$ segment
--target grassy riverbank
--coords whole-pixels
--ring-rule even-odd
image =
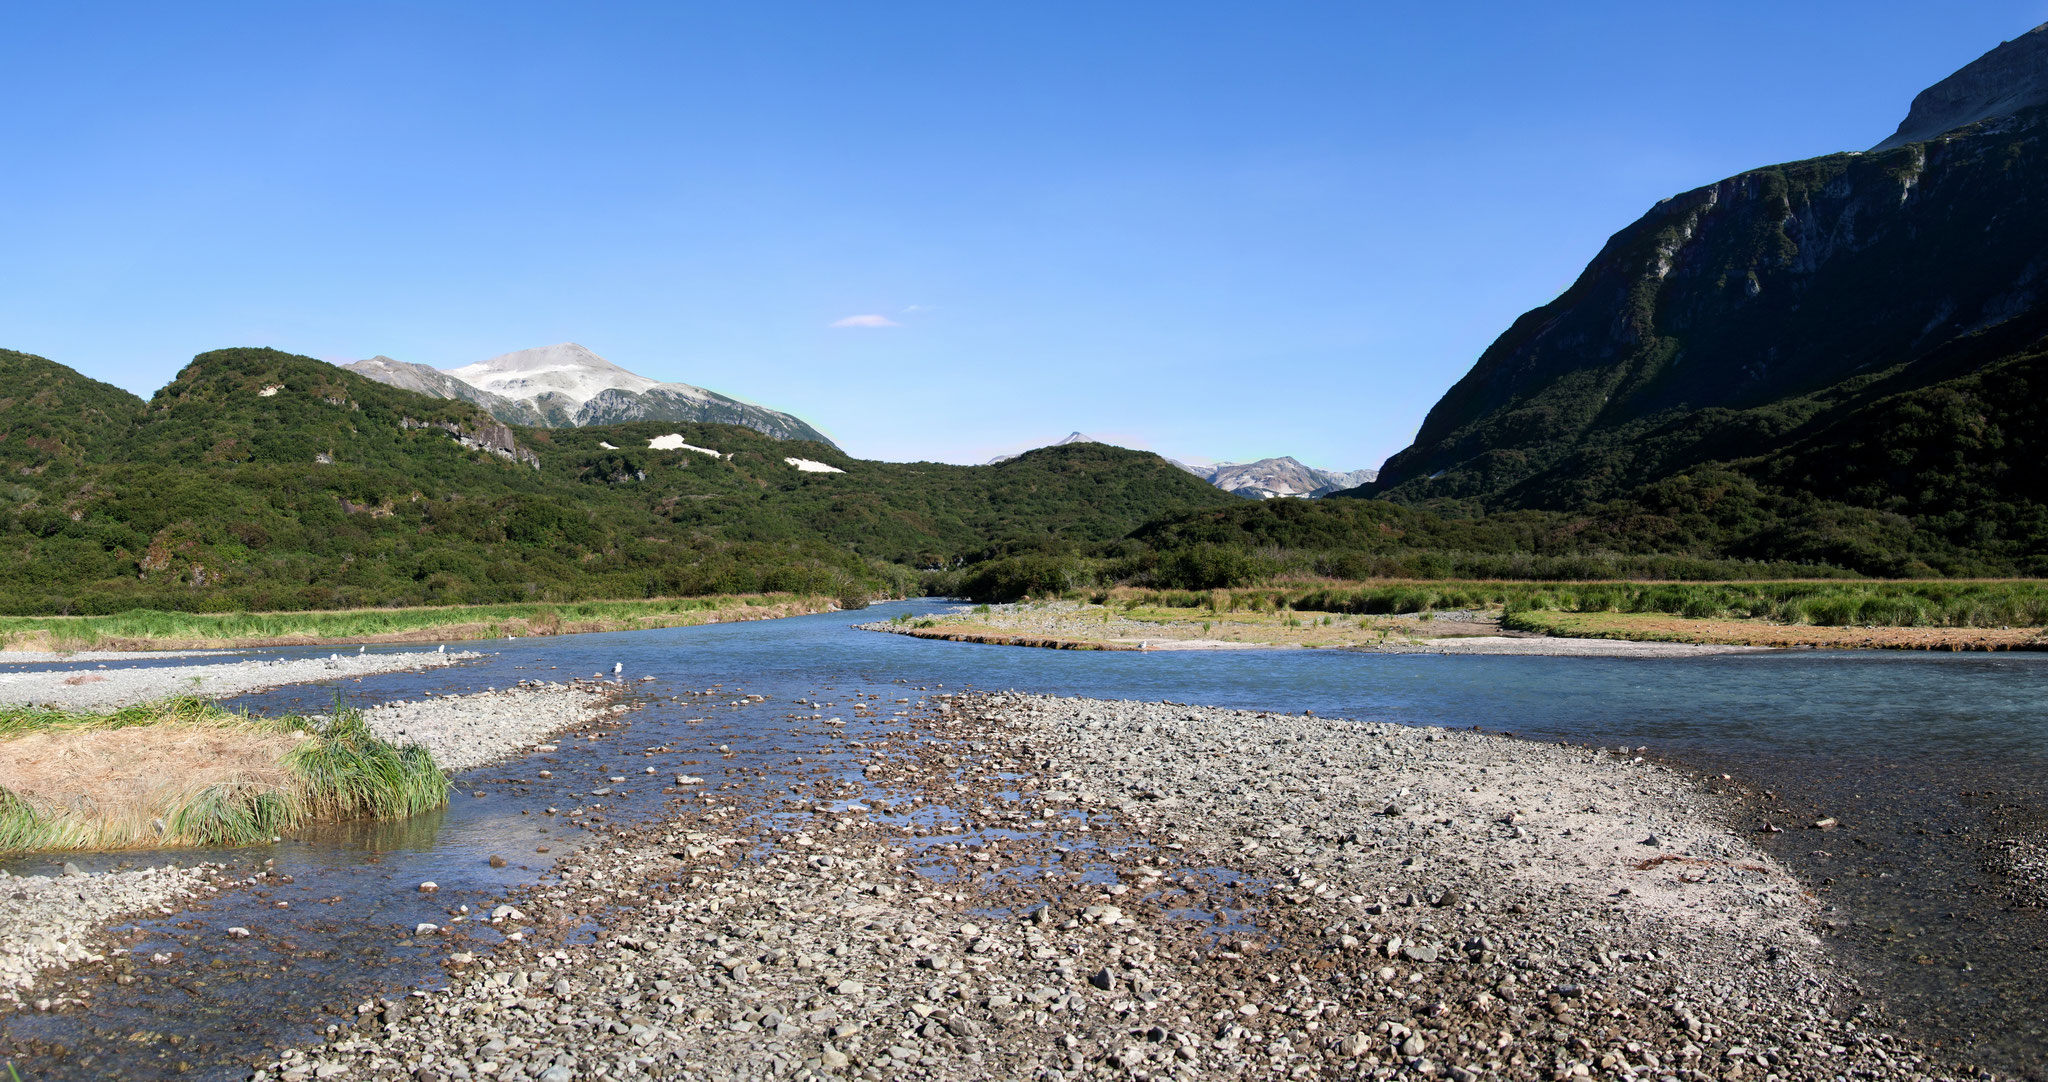
[[[402,818],[445,804],[450,784],[424,748],[398,747],[374,737],[357,712],[344,711],[320,727],[300,717],[268,719],[227,711],[206,700],[181,698],[103,713],[0,707],[0,852],[253,844],[319,819]]]
[[[382,608],[296,612],[211,614],[144,610],[101,616],[0,617],[0,649],[49,651],[191,649],[355,643],[452,641],[643,629],[770,618],[827,611],[840,603],[824,595],[762,594],[663,599],[405,608]]]
[[[884,629],[921,637],[1011,645],[1163,649],[1287,647],[1401,650],[1420,648],[1477,649],[1483,644],[1446,641],[1519,634],[1561,639],[1779,648],[1908,649],[1988,651],[2048,649],[2048,584],[2038,580],[1990,580],[1969,582],[1580,583],[1462,582],[1324,583],[1193,592],[1121,589],[1079,598],[977,608],[966,613]]]
[[[1574,639],[1605,639],[1646,642],[1741,645],[1774,648],[1865,649],[1975,651],[2048,650],[2048,629],[2037,627],[1842,626],[1778,623],[1760,619],[1697,619],[1654,613],[1518,610],[1504,615],[1500,623],[1506,629]]]
[[[1097,602],[1233,613],[1285,610],[1361,615],[1412,614],[1449,610],[1654,613],[1700,620],[1741,620],[1834,627],[1996,628],[2048,626],[2048,579],[2002,579],[1998,580],[1829,580],[1701,583],[1609,581],[1557,583],[1491,581],[1324,582],[1205,591],[1116,590],[1100,593]]]

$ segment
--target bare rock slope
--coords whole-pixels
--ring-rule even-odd
[[[2048,104],[2048,24],[2043,24],[2014,40],[2007,41],[1916,96],[1897,132],[1871,149],[1881,151],[1927,140],[1964,126]]]

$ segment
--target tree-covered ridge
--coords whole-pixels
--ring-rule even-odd
[[[0,349],[0,463],[11,476],[34,476],[53,462],[81,460],[90,450],[107,447],[132,428],[144,405],[139,398],[117,387],[86,378],[71,369],[38,356]]]
[[[1236,501],[1151,455],[1094,445],[1038,451],[997,467],[864,462],[821,443],[780,441],[741,426],[655,422],[575,429],[505,427],[476,405],[404,392],[312,359],[265,349],[234,349],[203,354],[122,424],[99,427],[77,441],[78,466],[60,481],[47,476],[0,501],[0,609],[16,613],[116,611],[136,607],[214,611],[796,591],[851,596],[911,588],[916,568],[961,561],[992,541],[1092,543],[1118,538],[1159,513]],[[672,434],[719,454],[650,448],[653,438]],[[845,473],[803,473],[788,458],[823,462]]]

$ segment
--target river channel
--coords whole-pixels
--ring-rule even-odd
[[[328,712],[340,695],[357,706],[623,670],[625,694],[639,705],[610,736],[560,740],[558,750],[462,775],[447,810],[406,822],[329,827],[252,850],[72,857],[91,869],[208,859],[269,879],[168,919],[121,925],[131,957],[174,954],[175,965],[133,967],[126,984],[92,971],[57,983],[89,994],[89,1007],[0,1017],[0,1053],[33,1079],[242,1078],[266,1048],[313,1041],[367,998],[445,984],[445,945],[407,935],[418,922],[445,922],[452,907],[486,911],[509,891],[545,879],[554,861],[589,837],[543,811],[599,787],[612,787],[601,816],[616,823],[655,819],[667,799],[644,773],[759,767],[766,787],[795,759],[858,782],[858,767],[819,754],[807,702],[915,698],[918,689],[984,689],[1183,702],[1511,732],[1523,738],[1636,748],[1748,794],[1736,823],[1805,879],[1831,941],[1879,1000],[1871,1005],[1887,1023],[2017,1077],[2048,1080],[2048,911],[2010,894],[1985,861],[2000,834],[2048,826],[2048,657],[1792,651],[1670,659],[1404,655],[1311,650],[1086,653],[950,643],[859,631],[852,624],[948,607],[915,601],[769,622],[464,644],[492,655],[472,665],[286,688],[231,701],[262,712]],[[38,856],[0,862],[14,874],[51,874],[61,862]],[[329,652],[302,649],[234,652],[221,660]],[[874,720],[850,724],[887,730],[893,704]]]

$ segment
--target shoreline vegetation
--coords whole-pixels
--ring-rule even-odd
[[[325,720],[293,716],[266,718],[226,710],[205,699],[181,697],[104,712],[0,706],[0,852],[252,845],[320,819],[403,818],[446,804],[451,783],[424,747],[389,743],[373,734],[360,711],[344,710]]]
[[[943,640],[1067,649],[1333,648],[1376,651],[1561,652],[1574,641],[1590,653],[1613,653],[1591,642],[1758,649],[1868,649],[1978,651],[2048,651],[2048,585],[2034,579],[1958,583],[1796,582],[1748,583],[1520,583],[1516,582],[1321,584],[1191,592],[1123,589],[964,611],[944,616],[862,625],[870,629]]]
[[[812,614],[844,607],[842,599],[822,595],[758,594],[631,600],[252,613],[196,613],[142,610],[99,616],[0,616],[0,662],[8,652],[42,652],[183,650],[249,647],[460,641],[662,628]]]

